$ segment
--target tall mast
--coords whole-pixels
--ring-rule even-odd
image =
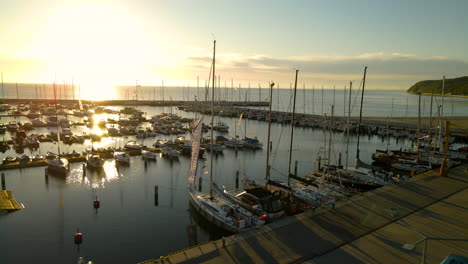
[[[280,87],[278,83],[277,86],[277,100],[278,104],[277,102],[277,107],[276,111],[280,111]]]
[[[58,117],[57,100],[56,89],[55,82],[53,83],[54,93],[54,99],[55,109],[57,124],[57,141],[58,154],[60,158],[60,140],[59,123]]]
[[[288,186],[290,186],[291,165],[292,159],[292,149],[294,129],[295,115],[296,97],[297,87],[297,83],[298,71],[300,70],[296,70],[295,79],[294,93],[293,106],[292,118],[291,129],[291,135],[290,146],[289,157],[288,176]]]
[[[330,125],[329,128],[329,138],[328,151],[328,155],[327,160],[328,168],[330,168],[331,162],[331,154],[332,136],[333,123],[334,111],[334,104],[332,104],[331,107]]]
[[[346,170],[348,167],[348,160],[349,154],[348,156],[349,144],[349,138],[350,128],[351,122],[350,124],[351,112],[351,96],[352,82],[350,82],[349,93],[348,111],[347,130],[347,136],[346,153]]]
[[[445,90],[445,76],[443,76],[442,87],[442,101],[441,106],[442,104],[441,109],[441,117],[443,117],[444,108],[444,104]]]
[[[365,65],[364,72],[363,82],[361,99],[360,112],[358,125],[357,136],[357,145],[356,158],[358,162],[360,157],[359,158],[360,151],[359,147],[360,137],[360,129],[362,117],[363,100],[364,96],[365,84],[367,67]],[[356,163],[356,168],[357,166],[357,161]]]
[[[418,102],[418,114],[417,131],[417,139],[416,162],[419,162],[419,158],[420,140],[420,128],[421,110],[421,93],[418,93],[419,97]]]
[[[321,102],[321,112],[323,115],[324,111],[323,103],[324,95],[324,88],[322,84]]]
[[[303,85],[303,113],[306,114],[306,97],[305,82]]]
[[[272,104],[272,100],[273,88],[274,84],[272,81],[270,84],[270,88],[269,107],[269,122],[268,127],[267,146],[267,151],[266,166],[265,183],[267,186],[270,176],[270,168],[269,161],[270,143],[271,124],[271,116]]]
[[[346,84],[344,87],[344,97],[343,106],[343,110],[344,112],[343,117],[346,116]]]
[[[18,88],[18,83],[16,83],[16,90],[17,104],[19,104]]]
[[[429,139],[429,146],[428,150],[430,154],[430,149],[432,146],[431,129],[432,131],[432,117],[433,101],[433,97],[434,93],[432,88],[430,105],[429,122],[429,129],[428,133]]]
[[[0,73],[1,74],[1,78],[2,92],[2,99],[4,99],[4,87],[3,76],[3,72]]]
[[[313,116],[315,114],[314,110],[315,106],[314,108],[315,105],[314,92],[315,88],[314,90],[314,84],[312,87],[312,112]]]
[[[215,60],[216,44],[216,40],[214,40],[213,45],[214,43],[213,50],[213,60],[212,65],[213,63],[212,90],[211,111],[211,151],[210,172],[210,195],[211,199],[213,197],[212,193],[213,169],[213,158],[214,154],[213,151],[214,137],[213,133],[214,119],[214,102],[215,82],[216,79],[215,74]]]
[[[439,149],[441,153],[443,149],[443,145],[441,144],[442,140],[443,122],[444,106],[445,88],[445,76],[443,76],[442,85],[442,100],[440,108],[440,117],[439,134]]]

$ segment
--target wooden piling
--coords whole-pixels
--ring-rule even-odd
[[[154,189],[155,195],[154,193],[155,197],[155,206],[158,206],[158,185],[155,185]]]
[[[6,190],[5,175],[5,173],[1,173],[1,178],[2,190]]]
[[[295,176],[298,176],[298,162],[299,161],[295,160],[295,164],[294,173]]]

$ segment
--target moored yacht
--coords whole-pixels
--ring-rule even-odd
[[[47,172],[53,174],[60,176],[66,177],[69,170],[69,163],[67,159],[56,156],[55,158],[47,160]]]
[[[128,165],[130,165],[130,158],[129,154],[128,154],[124,152],[115,152],[114,155],[114,157],[117,163]]]
[[[102,168],[104,166],[105,160],[100,157],[99,155],[95,154],[93,155],[91,155],[87,156],[87,166],[93,168]]]

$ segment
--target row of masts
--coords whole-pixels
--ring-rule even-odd
[[[266,101],[262,96],[262,91],[261,84],[258,85],[258,97],[251,96],[250,87],[250,82],[247,88],[242,88],[239,82],[239,88],[234,88],[234,80],[231,78],[231,90],[225,85],[224,89],[220,85],[220,75],[215,78],[215,89],[212,89],[215,101],[237,101],[241,102],[258,101]],[[146,92],[141,90],[143,87],[136,81],[135,87],[121,87],[127,90],[123,92],[126,100],[159,100],[166,101],[164,79],[160,86],[147,87]],[[72,78],[71,84],[64,81],[62,84],[55,83],[49,86],[55,86],[57,100],[68,99],[76,100],[81,99],[81,85],[75,85]],[[210,93],[206,86],[203,92],[199,85],[199,77],[197,77],[197,84],[196,91],[189,85],[182,87],[182,101],[208,101]],[[316,114],[315,91],[315,85],[308,89],[303,82],[303,92],[302,113],[310,112]],[[48,94],[48,90],[49,85],[43,84],[38,84],[34,85],[35,99],[44,98],[53,98],[54,94]],[[422,100],[422,113],[426,113],[430,118],[438,113],[433,113],[433,94],[432,92],[429,111],[426,108],[426,100]],[[343,91],[343,116],[346,116],[347,104],[346,100],[348,87],[344,86]],[[277,100],[275,109],[281,109],[280,91],[279,84],[275,84],[277,91]],[[445,75],[444,77],[441,104],[440,115],[444,116],[443,110],[445,90]],[[322,86],[321,93],[321,110],[317,114],[322,114],[325,112],[324,107],[324,86]],[[4,84],[3,79],[3,73],[1,75],[2,98],[5,98]],[[405,108],[405,117],[408,118],[408,99],[407,97]],[[16,83],[16,99],[19,100],[18,83]],[[393,117],[394,101],[392,97],[392,104],[390,117]],[[307,99],[306,90],[311,90],[311,98]],[[314,103],[309,104],[307,103],[310,99]],[[292,84],[290,84],[290,89],[292,92]],[[333,95],[336,91],[334,86]],[[454,110],[452,105],[452,115]],[[172,100],[171,95],[168,99]],[[297,83],[294,88],[297,89]],[[159,94],[156,93],[159,88]]]

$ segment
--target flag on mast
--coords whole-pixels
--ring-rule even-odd
[[[201,137],[202,131],[202,120],[203,118],[200,119],[194,122],[194,126],[192,136],[192,144],[191,163],[189,172],[188,181],[189,183],[194,185],[195,183],[197,170],[198,162],[198,158],[199,154]]]

